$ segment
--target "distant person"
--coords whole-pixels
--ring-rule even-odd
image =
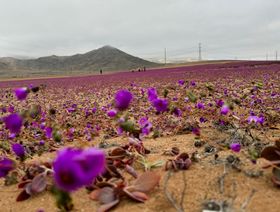
[[[103,72],[101,68],[100,71],[101,76]]]
[[[146,71],[146,67],[144,65],[143,69],[144,73]]]

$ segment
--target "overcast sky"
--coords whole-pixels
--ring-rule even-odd
[[[0,57],[7,56],[25,56],[36,57],[50,55],[69,55],[77,53],[83,53],[100,47],[104,45],[110,45],[137,56],[147,58],[163,58],[164,48],[167,48],[167,57],[171,59],[184,58],[198,58],[198,43],[202,42],[202,55],[204,59],[217,59],[228,58],[249,59],[256,58],[265,59],[267,53],[270,59],[275,58],[275,51],[280,49],[280,0],[0,0]]]

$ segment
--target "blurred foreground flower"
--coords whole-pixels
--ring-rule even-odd
[[[6,117],[4,117],[4,120],[6,128],[10,130],[11,134],[12,133],[18,134],[19,133],[22,126],[22,119],[20,115],[16,114],[12,114]]]
[[[90,148],[85,150],[73,148],[64,148],[58,152],[58,155],[53,164],[55,182],[58,188],[64,191],[70,192],[87,185],[91,184],[95,177],[102,173],[104,169],[105,163],[105,156],[104,152],[95,148]]]
[[[121,90],[117,92],[115,96],[115,107],[120,110],[124,110],[128,108],[131,101],[132,101],[133,97],[133,95],[127,90]]]
[[[25,156],[25,152],[24,148],[21,144],[17,143],[16,143],[12,145],[12,149],[13,151],[18,157],[23,158]]]
[[[9,172],[9,171],[13,170],[15,165],[14,162],[15,161],[13,161],[8,158],[0,158],[0,178],[3,177],[5,177]]]
[[[167,111],[168,107],[168,101],[165,99],[156,99],[152,101],[153,105],[157,111],[157,112],[161,113],[159,112],[163,112]]]
[[[147,92],[148,94],[148,100],[151,102],[154,100],[158,98],[156,89],[154,88],[149,88]]]
[[[221,108],[220,114],[221,113],[223,115],[227,115],[229,111],[230,111],[229,106],[224,104]]]
[[[21,101],[21,100],[25,100],[29,92],[29,91],[27,87],[21,87],[23,88],[18,88],[14,90],[15,96],[16,94],[17,99]]]
[[[117,113],[118,112],[114,109],[110,110],[107,112],[107,114],[110,118],[111,117],[115,117]]]

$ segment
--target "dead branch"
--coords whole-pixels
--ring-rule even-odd
[[[168,200],[172,205],[178,212],[184,212],[183,202],[186,190],[186,179],[184,171],[182,171],[183,179],[183,185],[184,183],[182,194],[181,192],[181,197],[179,203],[178,202],[174,196],[168,191],[168,183],[172,175],[172,171],[170,170],[169,170],[166,175],[164,183],[164,191],[165,195]]]
[[[219,177],[218,180],[220,193],[223,194],[224,192],[224,182],[225,178],[228,173],[226,169],[226,163],[224,163],[224,171],[222,175],[222,176]]]
[[[252,189],[249,195],[246,200],[242,203],[241,207],[241,211],[245,211],[246,208],[249,203],[256,192],[256,190],[254,189]]]

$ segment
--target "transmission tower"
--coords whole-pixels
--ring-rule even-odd
[[[198,58],[200,62],[202,59],[202,51],[201,53],[202,49],[201,44],[200,42],[198,48],[199,57]]]

